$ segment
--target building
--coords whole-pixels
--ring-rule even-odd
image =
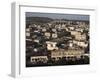
[[[49,50],[58,50],[58,47],[56,46],[57,42],[46,41],[48,51]]]
[[[39,43],[39,40],[38,39],[34,39],[34,43],[35,42]]]
[[[30,28],[26,28],[26,37],[30,37]]]
[[[80,28],[76,28],[75,30],[79,32],[83,32],[84,29]]]
[[[30,37],[30,33],[28,32],[26,32],[26,36],[29,37]]]
[[[56,32],[56,29],[54,28],[51,30],[54,32]]]
[[[47,56],[31,56],[30,59],[31,62],[34,63],[40,62],[47,63],[48,59]]]
[[[86,35],[84,34],[81,35],[80,33],[79,35],[75,35],[75,39],[78,40],[86,40]]]
[[[46,32],[47,31],[45,27],[44,29],[43,27],[42,32]]]
[[[68,30],[72,30],[76,29],[72,26],[67,27],[70,29]]]
[[[50,37],[51,36],[50,32],[46,32],[44,33],[46,37]]]
[[[81,33],[77,31],[70,31],[72,36],[73,34],[74,36],[77,35],[81,35]]]
[[[73,44],[75,44],[79,46],[84,48],[88,46],[88,43],[87,43],[83,41],[81,41],[73,40]]]
[[[62,28],[65,29],[66,28],[66,24],[62,24]]]
[[[80,58],[82,54],[83,55],[84,54],[84,50],[80,50],[72,49],[67,50],[61,49],[63,50],[55,50],[51,52],[51,58],[55,58],[60,57],[60,58],[65,57],[75,57]]]

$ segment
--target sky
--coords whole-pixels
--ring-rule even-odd
[[[46,13],[32,12],[26,12],[26,17],[46,17],[54,19],[62,19],[75,20],[84,20],[89,21],[89,15],[84,15],[80,14],[82,15],[78,14],[66,14],[52,13]]]

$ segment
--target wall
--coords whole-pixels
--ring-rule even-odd
[[[22,78],[20,79],[19,77],[19,80],[34,80],[32,79],[37,80],[55,80],[53,79],[60,80],[99,80],[100,78],[99,76],[100,72],[100,61],[99,63],[100,59],[99,57],[100,55],[99,50],[100,36],[99,38],[100,30],[99,32],[100,28],[100,22],[99,24],[100,18],[100,9],[99,0],[25,0],[24,1],[25,2],[34,2],[32,3],[36,4],[40,5],[38,4],[54,5],[65,5],[65,6],[70,4],[71,5],[85,6],[89,7],[90,6],[95,6],[97,9],[97,19],[96,23],[97,21],[95,28],[96,32],[96,36],[94,37],[96,41],[93,43],[96,45],[95,49],[99,56],[98,57],[98,62],[97,60],[98,66],[98,71],[95,73],[83,73],[79,74],[81,73],[73,74],[67,74],[60,76],[49,76],[51,75],[46,76],[42,76],[26,78]],[[10,77],[10,73],[11,61],[10,63],[11,59],[11,2],[16,1],[22,1],[24,0],[21,0],[1,0],[0,5],[0,11],[1,9],[0,14],[0,38],[1,36],[0,41],[0,64],[1,62],[0,69],[0,80],[12,80],[15,78]]]

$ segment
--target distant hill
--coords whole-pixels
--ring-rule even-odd
[[[26,22],[27,24],[38,23],[38,24],[41,23],[39,24],[43,23],[47,23],[53,21],[53,19],[46,17],[26,17]]]
[[[46,17],[26,17],[26,26],[30,26],[28,25],[32,24],[36,23],[34,24],[39,24],[48,23],[55,20],[59,20],[60,19],[55,19],[50,18]],[[78,21],[87,22],[85,23],[89,24],[89,21],[83,20],[71,20],[65,19],[61,19],[60,20],[65,21],[73,21],[74,22]]]

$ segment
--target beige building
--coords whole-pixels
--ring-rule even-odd
[[[81,32],[75,31],[71,31],[71,35],[75,36],[75,39],[78,40],[86,40],[86,35],[85,34],[81,34]]]
[[[76,36],[77,35],[81,35],[81,33],[77,31],[69,31],[72,33],[70,34]]]
[[[86,40],[86,35],[84,33],[83,35],[79,34],[80,35],[75,35],[75,39],[78,40]]]
[[[79,41],[73,40],[73,44],[75,44],[79,46],[84,48],[88,46],[88,44],[82,41]]]
[[[73,57],[71,56],[75,57],[74,56],[78,58],[82,57],[81,56],[84,52],[84,50],[80,50],[71,49],[67,50],[56,50],[51,52],[51,56],[52,58],[63,57]]]

